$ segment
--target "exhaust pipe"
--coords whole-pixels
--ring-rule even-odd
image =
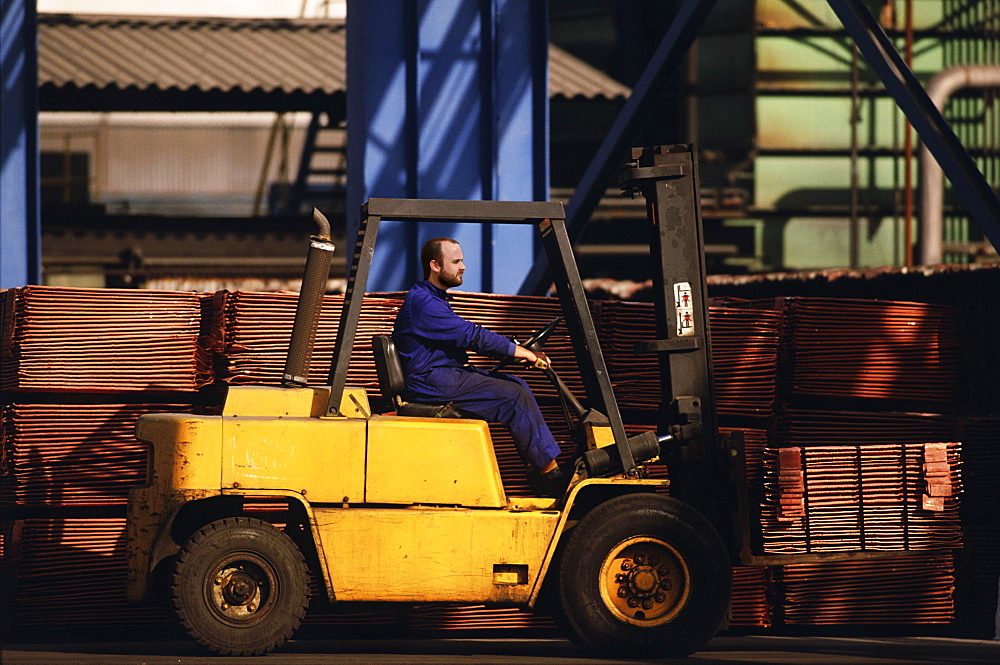
[[[290,343],[282,380],[283,384],[288,387],[308,387],[308,376],[318,323],[335,247],[331,242],[329,221],[318,209],[313,208],[313,218],[319,229],[318,233],[310,237],[310,245],[299,295]]]
[[[599,477],[623,471],[620,452],[615,444],[587,451],[582,457],[589,477]],[[659,437],[653,432],[645,432],[627,439],[627,443],[632,454],[633,460],[638,464],[659,457],[661,444],[669,441],[672,437]]]

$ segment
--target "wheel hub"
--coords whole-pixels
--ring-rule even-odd
[[[206,580],[206,594],[208,603],[217,616],[226,622],[235,625],[242,625],[259,620],[268,610],[273,603],[277,581],[273,570],[265,561],[250,557],[231,557],[221,562],[215,567],[216,573],[210,580]]]
[[[253,578],[242,571],[235,571],[223,584],[222,595],[226,602],[231,605],[244,605],[258,593],[257,585]]]
[[[613,614],[625,622],[645,626],[650,626],[668,622],[677,615],[686,603],[690,590],[690,574],[684,558],[674,547],[659,539],[644,537],[635,537],[622,542],[609,553],[602,566],[602,598]]]

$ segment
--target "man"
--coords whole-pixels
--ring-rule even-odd
[[[404,398],[410,401],[439,403],[450,402],[462,411],[485,420],[504,424],[512,434],[519,453],[528,465],[528,476],[536,493],[561,497],[569,478],[555,462],[560,450],[545,422],[535,399],[526,383],[520,378],[500,373],[490,373],[468,364],[467,349],[494,357],[512,357],[534,363],[539,359],[548,362],[544,354],[537,354],[455,314],[450,305],[447,289],[462,285],[465,268],[461,247],[457,241],[449,238],[433,238],[426,243],[420,253],[425,279],[413,285],[396,317],[393,338],[401,359],[405,377]]]

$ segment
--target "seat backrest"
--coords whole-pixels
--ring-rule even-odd
[[[404,388],[405,382],[402,366],[391,335],[385,334],[373,335],[372,342],[373,353],[379,385],[383,398],[390,400],[395,404],[398,400],[400,394]]]

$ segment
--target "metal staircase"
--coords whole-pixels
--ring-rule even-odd
[[[343,210],[347,171],[346,164],[346,131],[343,122],[332,122],[328,113],[314,111],[307,128],[295,181],[286,189],[272,186],[269,197],[269,208],[272,215],[290,215],[306,213],[314,207],[318,207],[335,215]]]

